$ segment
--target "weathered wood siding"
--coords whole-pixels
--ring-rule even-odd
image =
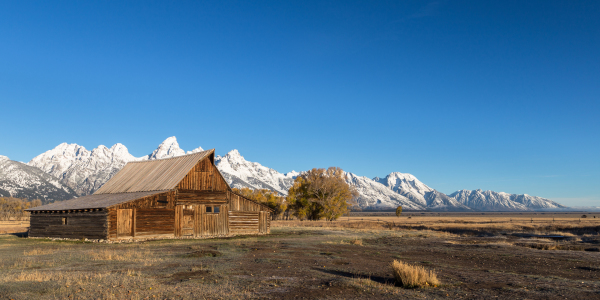
[[[232,234],[254,234],[258,233],[259,223],[259,212],[255,212],[249,211],[245,212],[239,211],[229,211],[229,229]]]
[[[175,209],[153,208],[151,209],[136,209],[136,216],[135,237],[160,234],[174,234],[175,222]]]
[[[111,209],[120,209],[143,208],[143,209],[150,208],[163,208],[174,209],[176,204],[177,197],[177,193],[175,191],[167,192],[151,196],[145,197],[111,207]]]
[[[107,210],[101,211],[75,212],[37,213],[30,214],[30,223],[29,236],[34,237],[54,237],[80,239],[82,238],[95,239],[106,239],[108,234],[107,219]],[[65,221],[63,225],[63,218],[67,218]]]
[[[177,196],[177,204],[180,205],[205,204],[210,205],[227,204],[228,201],[226,192],[212,191],[203,191],[183,190],[179,190]]]
[[[228,190],[228,185],[213,163],[213,153],[211,156],[204,159],[197,164],[184,178],[178,185],[177,188],[181,190],[210,191],[219,191],[224,192]]]
[[[229,211],[229,230],[231,234],[265,234],[270,232],[270,212],[264,211]]]
[[[270,233],[270,212],[265,211],[261,211],[259,214],[259,227],[258,229],[259,233],[264,234]]]

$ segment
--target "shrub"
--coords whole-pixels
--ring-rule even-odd
[[[361,239],[352,239],[354,240],[350,240],[350,244],[357,245],[358,245],[362,246],[363,244]]]
[[[437,287],[440,283],[434,271],[428,270],[422,267],[418,266],[413,266],[397,260],[394,260],[391,265],[396,282],[400,286],[407,288],[411,288],[429,286]]]

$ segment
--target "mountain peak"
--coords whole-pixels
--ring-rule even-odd
[[[386,176],[387,177],[394,177],[398,178],[409,179],[413,180],[417,178],[413,175],[408,173],[394,172],[393,172]]]
[[[191,154],[204,151],[203,148],[199,147],[190,151],[187,151],[186,154]]]
[[[175,135],[164,140],[158,147],[158,148],[148,155],[148,160],[167,158],[184,155],[186,153],[180,148]]]
[[[384,178],[380,178],[376,177],[373,180],[382,184],[386,186],[393,191],[421,205],[426,206],[428,201],[425,199],[425,195],[430,192],[435,191],[420,181],[413,175],[408,173],[392,172]]]
[[[6,156],[0,155],[0,161],[4,160],[8,160],[10,159]]]
[[[232,150],[227,153],[227,156],[237,156],[242,157],[238,150],[236,149],[234,149]]]

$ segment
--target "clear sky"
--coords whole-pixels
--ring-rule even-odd
[[[411,173],[431,187],[448,194],[460,189],[481,189],[542,196],[570,206],[600,206],[600,1],[471,1],[112,1],[0,1],[0,154],[23,162],[63,142],[80,144],[89,149],[122,142],[135,157],[150,153],[168,136],[176,136],[183,150],[216,148],[219,155],[237,148],[245,158],[283,172],[333,166],[370,178],[396,172]]]

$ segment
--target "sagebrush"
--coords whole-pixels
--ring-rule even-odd
[[[391,265],[395,279],[398,285],[406,288],[410,288],[430,286],[434,287],[439,285],[440,283],[435,272],[431,270],[426,270],[425,268],[418,266],[413,266],[397,260],[394,260]]]

